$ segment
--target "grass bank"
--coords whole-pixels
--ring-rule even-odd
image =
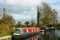
[[[2,36],[12,35],[13,32],[11,31],[8,32],[3,34],[0,34],[0,38]]]

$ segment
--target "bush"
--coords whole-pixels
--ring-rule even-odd
[[[11,35],[13,32],[14,31],[10,28],[9,27],[7,24],[1,24],[0,27],[0,36]]]
[[[9,31],[9,26],[5,24],[1,24],[0,27],[0,34],[4,34]]]
[[[57,39],[60,40],[60,37]]]
[[[7,31],[7,35],[12,35],[13,33],[13,31],[9,31],[8,33]]]

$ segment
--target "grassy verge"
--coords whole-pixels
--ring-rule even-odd
[[[11,31],[8,32],[3,34],[0,34],[0,38],[2,36],[12,35],[13,32]]]
[[[60,37],[57,39],[60,40]]]

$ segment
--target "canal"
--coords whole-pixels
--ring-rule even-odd
[[[60,37],[60,30],[55,30],[55,34],[59,37]]]

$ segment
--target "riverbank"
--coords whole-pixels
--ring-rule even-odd
[[[11,35],[7,35],[9,36],[4,36],[0,37],[0,40],[11,40]]]

